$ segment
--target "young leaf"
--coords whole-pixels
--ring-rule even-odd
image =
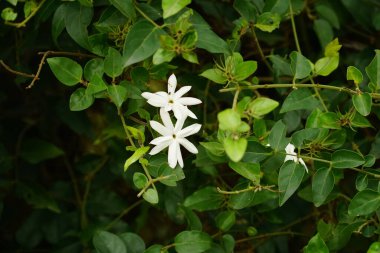
[[[260,179],[260,164],[258,163],[253,163],[235,162],[229,162],[229,167],[232,168],[235,172],[248,179],[252,181],[252,182],[259,183]]]
[[[319,106],[319,102],[308,89],[296,89],[291,92],[285,99],[281,108],[280,113],[284,113],[289,111],[298,110],[312,110]]]
[[[318,60],[315,64],[315,74],[322,76],[327,76],[330,74],[338,67],[339,63],[339,54],[338,56],[328,57],[324,57]]]
[[[333,189],[335,182],[334,176],[331,168],[321,168],[319,169],[318,169],[313,178],[312,185],[312,187],[313,201],[316,207],[318,207],[322,205],[326,199],[327,197]]]
[[[224,84],[227,82],[227,78],[225,77],[223,72],[221,70],[213,68],[214,69],[210,69],[206,70],[200,74],[202,76],[216,83],[220,84]]]
[[[372,98],[370,94],[366,92],[364,93],[359,94],[355,94],[352,96],[352,100],[355,108],[361,115],[366,116],[370,114],[372,105]]]
[[[303,177],[305,173],[305,168],[302,164],[296,163],[293,161],[286,161],[281,167],[279,172],[278,181],[278,185],[280,193],[279,200],[279,205],[281,206],[291,197],[301,184]]]
[[[206,233],[198,231],[183,231],[176,236],[174,241],[175,249],[178,253],[201,253],[206,251],[211,248],[212,244],[212,238]]]
[[[94,97],[90,94],[89,95],[83,87],[79,88],[71,94],[69,104],[71,112],[72,111],[79,111],[84,110],[88,108],[92,105],[94,101]]]
[[[18,13],[13,10],[13,8],[9,7],[5,8],[4,8],[1,13],[1,16],[4,21],[14,21],[17,17]]]
[[[176,55],[177,54],[173,51],[171,51],[161,48],[160,48],[154,53],[153,58],[153,60],[152,61],[154,65],[158,65],[165,62],[170,62]]]
[[[109,47],[108,52],[104,60],[104,71],[109,77],[114,78],[122,74],[123,70],[122,65],[122,59],[121,55],[118,50],[115,49],[111,47]]]
[[[137,161],[148,151],[150,147],[146,146],[147,147],[141,147],[136,150],[132,155],[132,156],[127,159],[124,165],[124,171],[126,171],[130,165]]]
[[[363,76],[360,70],[353,66],[349,66],[347,69],[347,73],[346,76],[347,80],[353,80],[356,85],[360,84],[363,80]]]
[[[281,17],[278,13],[266,12],[264,13],[262,13],[257,19],[255,26],[256,27],[261,30],[265,32],[271,32],[276,29],[279,28],[280,20],[281,22]]]
[[[291,69],[295,79],[300,79],[305,78],[309,76],[313,68],[313,66],[311,62],[299,52],[294,51],[290,54],[291,64]]]
[[[257,68],[257,62],[255,61],[247,61],[240,63],[235,67],[234,74],[236,80],[239,81],[245,80],[247,78],[255,72]]]
[[[240,115],[235,110],[231,109],[227,109],[223,111],[218,113],[219,128],[222,130],[234,130],[238,128],[241,123]]]
[[[133,182],[135,186],[139,189],[140,189],[144,188],[147,184],[148,183],[148,179],[145,175],[145,174],[139,172],[135,172],[133,175]]]
[[[359,192],[354,196],[349,205],[348,210],[349,215],[354,216],[366,215],[370,214],[380,208],[380,193],[377,192],[372,190],[367,189]]]
[[[191,0],[162,0],[163,18],[165,19],[177,13],[181,10],[187,5],[191,3]]]
[[[335,168],[343,169],[348,168],[354,168],[364,164],[365,161],[363,157],[359,154],[355,152],[354,151],[341,149],[336,151],[332,154],[332,166]]]
[[[142,195],[144,199],[145,200],[150,203],[153,204],[157,204],[159,202],[159,198],[157,190],[153,188],[149,188],[149,189],[145,191],[143,195]]]
[[[217,192],[215,187],[208,186],[199,190],[198,190],[191,195],[186,198],[184,202],[184,206],[201,212],[204,211],[213,210],[218,209],[221,205],[223,203],[224,199],[223,195]]]
[[[118,85],[110,85],[112,86],[108,86],[108,93],[112,101],[118,108],[121,107],[121,106],[127,98],[127,90],[124,86]]]
[[[47,61],[52,71],[58,80],[62,83],[69,86],[73,86],[82,81],[82,75],[83,71],[81,66],[76,62],[68,58],[64,57],[54,57],[52,58],[48,58]]]
[[[127,253],[127,250],[125,246],[123,241],[116,235],[112,233],[105,231],[97,231],[94,236],[92,241],[95,248],[98,253],[115,253],[113,252]]]
[[[312,237],[305,248],[304,253],[328,253],[330,252],[329,249],[318,232],[316,235]]]
[[[247,140],[244,138],[240,138],[236,140],[232,138],[228,137],[229,138],[224,139],[224,148],[228,157],[233,161],[235,162],[239,162],[242,158],[243,157],[247,147]]]
[[[265,115],[269,113],[275,109],[279,104],[278,102],[272,99],[264,97],[259,97],[254,100],[248,105],[248,114],[255,118],[260,118]]]

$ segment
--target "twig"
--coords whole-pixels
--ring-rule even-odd
[[[113,227],[115,223],[121,219],[121,218],[127,214],[133,209],[139,205],[144,201],[142,200],[138,200],[138,201],[134,203],[130,206],[125,209],[112,221],[104,228],[107,230]]]
[[[262,60],[267,67],[271,72],[273,72],[273,68],[272,67],[269,63],[265,56],[261,47],[258,39],[254,29],[254,26],[251,26],[251,31],[259,53]]]
[[[13,26],[17,28],[25,27],[27,23],[38,11],[42,6],[46,0],[42,0],[37,7],[33,9],[33,10],[28,17],[26,17],[23,21],[15,23],[14,22],[10,22],[6,21],[5,24],[11,26]]]
[[[33,78],[36,76],[33,74],[29,74],[14,70],[6,64],[5,63],[3,60],[0,60],[0,64],[9,72],[14,74],[17,75],[29,78]]]

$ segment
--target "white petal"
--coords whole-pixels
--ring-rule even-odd
[[[288,160],[296,162],[297,160],[296,159],[298,158],[292,155],[286,155],[286,156],[284,160],[284,164],[286,161],[290,161]]]
[[[184,165],[181,152],[179,143],[177,143],[177,159],[180,166],[182,169],[184,166]]]
[[[168,93],[170,94],[174,94],[176,86],[177,86],[177,80],[175,75],[173,74],[169,77],[168,82]]]
[[[185,107],[179,104],[175,104],[173,107],[173,109],[174,115],[177,120],[181,118],[186,118],[187,116],[187,112]]]
[[[169,145],[168,157],[168,161],[169,165],[171,168],[175,168],[177,163],[177,142],[175,141]]]
[[[169,136],[161,136],[154,139],[149,143],[155,145],[160,145],[164,143],[170,143],[172,140],[173,139],[171,135],[167,135]]]
[[[295,148],[296,147],[292,144],[290,143],[286,146],[285,150],[287,154],[295,154],[294,150]]]
[[[154,155],[160,152],[164,149],[169,145],[169,142],[166,143],[165,143],[155,146],[149,153],[150,155]]]
[[[148,92],[144,92],[140,95],[143,97],[148,100],[148,99],[152,98],[155,94]]]
[[[167,101],[166,99],[156,94],[151,94],[153,95],[148,95],[151,97],[146,101],[153,106],[158,107],[162,107],[166,105]]]
[[[189,91],[192,87],[190,86],[185,86],[181,88],[176,92],[175,93],[173,97],[175,100],[181,97]]]
[[[177,134],[180,130],[181,131],[182,128],[186,119],[186,115],[180,115],[180,116],[177,120],[176,125],[175,123],[175,127],[173,131],[177,136]]]
[[[168,104],[165,104],[164,108],[166,112],[167,112],[171,111],[173,107],[172,104],[166,103]]]
[[[177,99],[177,101],[175,102],[181,103],[183,105],[194,105],[202,103],[202,101],[196,98],[190,97],[184,97]]]
[[[181,138],[186,138],[188,136],[192,135],[196,133],[200,130],[201,126],[200,124],[193,124],[183,129],[176,133],[177,136]]]
[[[302,158],[297,159],[299,160],[299,164],[300,163],[304,166],[307,173],[308,173],[308,169],[305,163]]]
[[[173,134],[174,127],[169,114],[164,108],[161,108],[160,111],[160,115],[163,123],[168,130],[170,130],[170,134]]]
[[[190,110],[189,110],[187,106],[185,106],[185,110],[187,115],[188,116],[194,119],[197,119],[197,116]]]
[[[155,94],[167,99],[168,97],[168,93],[161,91],[157,92]]]
[[[171,135],[173,130],[169,129],[158,122],[156,121],[150,121],[150,124],[153,129],[161,135],[165,136],[166,135]]]
[[[178,138],[178,142],[182,145],[190,152],[197,155],[198,151],[194,144],[191,143],[191,142],[184,138]]]

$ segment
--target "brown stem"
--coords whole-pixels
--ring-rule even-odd
[[[2,60],[0,60],[0,65],[2,65],[7,71],[16,75],[17,75],[29,78],[33,78],[36,76],[33,74],[29,74],[14,70],[9,66]]]

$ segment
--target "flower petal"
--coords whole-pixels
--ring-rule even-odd
[[[197,119],[197,116],[190,110],[189,110],[187,106],[185,106],[185,110],[187,115],[188,116],[194,119]]]
[[[202,102],[202,101],[196,98],[190,97],[184,97],[177,99],[177,101],[175,102],[181,103],[183,105],[192,105],[201,104]]]
[[[186,119],[186,115],[180,115],[180,116],[177,120],[176,125],[175,123],[175,127],[173,131],[177,136],[177,134],[180,130],[181,131],[182,128]]]
[[[177,161],[177,142],[175,141],[169,145],[168,158],[168,162],[170,167],[174,169],[176,167]]]
[[[168,93],[170,94],[174,94],[176,86],[177,86],[177,80],[175,75],[173,74],[169,77],[168,82]]]
[[[158,122],[156,121],[150,121],[150,124],[153,129],[161,135],[163,136],[167,135],[171,135],[173,130],[169,129]]]
[[[180,144],[177,142],[177,160],[181,168],[185,167],[184,166],[183,160],[180,148]]]
[[[146,101],[153,106],[158,107],[162,107],[166,105],[167,101],[167,99],[166,99],[161,96],[156,94],[151,94],[153,95],[148,95],[149,97],[150,98]]]
[[[200,124],[193,124],[183,129],[178,132],[176,132],[176,135],[181,138],[186,138],[188,136],[192,135],[196,133],[200,130],[201,126]]]
[[[168,147],[169,143],[168,141],[167,143],[163,143],[159,145],[156,145],[149,153],[150,155],[154,155],[160,152],[167,147]]]
[[[154,139],[150,142],[150,144],[157,145],[161,145],[161,144],[169,142],[169,144],[172,140],[173,139],[171,135],[166,135],[168,136],[161,136]]]
[[[289,154],[297,154],[293,151],[295,150],[295,146],[293,144],[289,143],[285,148],[286,153]]]
[[[178,138],[178,142],[182,145],[190,152],[197,155],[198,151],[194,144],[191,143],[191,142],[184,138]]]
[[[192,87],[190,86],[183,86],[185,87],[181,87],[177,92],[176,91],[173,97],[175,100],[178,99],[188,92]]]
[[[305,163],[302,158],[300,158],[298,159],[299,163],[300,163],[304,166],[307,173],[308,173],[308,169]]]
[[[170,134],[173,134],[174,127],[172,121],[168,112],[163,108],[161,108],[160,111],[160,115],[163,123],[168,130],[170,130]]]
[[[148,100],[149,99],[153,97],[154,96],[156,95],[153,93],[148,92],[144,92],[140,95],[143,97]]]

